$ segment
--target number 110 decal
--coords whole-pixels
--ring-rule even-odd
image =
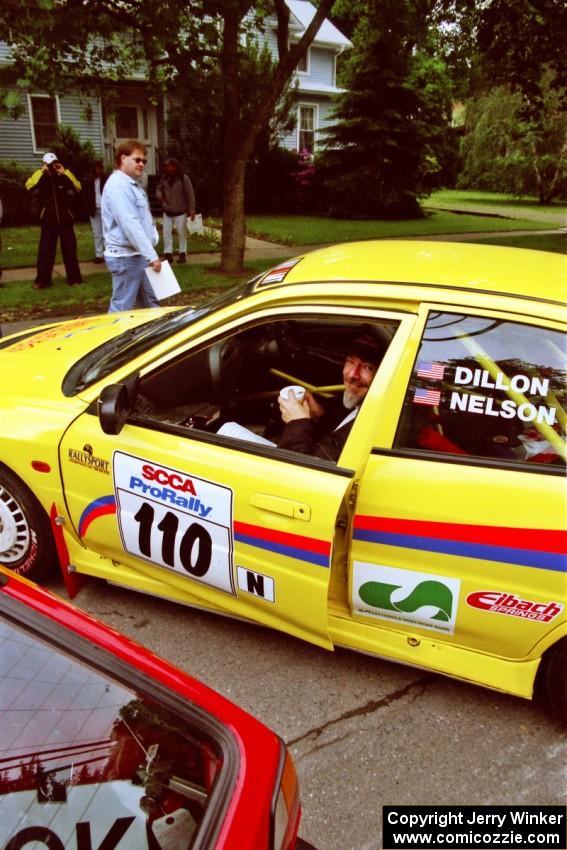
[[[115,452],[113,458],[113,470],[118,520],[123,546],[126,552],[193,580],[234,594],[233,573],[232,491],[228,488],[167,467],[120,452]]]

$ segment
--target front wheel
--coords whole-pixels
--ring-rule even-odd
[[[49,520],[44,510],[30,490],[8,469],[0,467],[0,563],[23,577],[37,581],[46,575],[54,563],[55,551]]]

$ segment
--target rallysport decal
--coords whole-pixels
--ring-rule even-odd
[[[272,529],[260,526],[234,521],[234,532],[235,540],[242,543],[319,566],[328,568],[330,565],[331,543],[327,541]]]
[[[354,520],[353,540],[493,561],[561,572],[567,571],[567,533],[563,531],[473,525],[400,519],[363,515],[357,515]]]
[[[353,574],[352,602],[354,612],[380,619],[393,621],[408,625],[452,635],[454,633],[461,580],[446,577],[415,572],[369,563],[353,561]]]
[[[188,473],[118,451],[113,454],[113,472],[117,517],[123,548],[131,555],[235,595],[233,580],[233,544],[232,529],[233,497],[231,489]]]

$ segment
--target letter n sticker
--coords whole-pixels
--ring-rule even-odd
[[[275,600],[275,584],[273,578],[259,573],[254,572],[243,567],[237,565],[237,579],[239,589],[273,603]]]

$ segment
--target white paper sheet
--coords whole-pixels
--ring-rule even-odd
[[[146,267],[145,271],[151,285],[158,300],[162,300],[181,291],[181,288],[177,280],[169,262],[165,260],[161,262],[161,268],[160,272],[156,272],[150,266]]]
[[[217,434],[219,434],[249,441],[264,445],[276,446],[277,444],[234,422],[227,422],[218,429]]]
[[[196,234],[199,235],[204,235],[204,228],[202,214],[201,213],[195,215],[193,222],[190,216],[188,216],[187,221],[187,229],[190,235]]]

